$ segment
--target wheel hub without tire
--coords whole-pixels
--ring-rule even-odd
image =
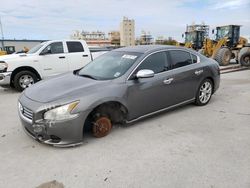
[[[200,89],[200,93],[199,98],[202,103],[206,103],[210,98],[212,94],[212,86],[209,82],[205,82],[201,87]]]
[[[110,119],[106,117],[101,117],[99,118],[94,122],[93,127],[93,135],[98,138],[106,136],[111,130],[112,126]]]

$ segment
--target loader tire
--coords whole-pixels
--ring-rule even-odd
[[[228,65],[230,62],[232,54],[231,50],[228,48],[220,48],[215,56],[214,60],[215,59],[219,64],[219,65],[224,66]]]
[[[242,66],[246,66],[249,67],[250,65],[250,47],[243,47],[240,51],[238,57],[238,61]]]

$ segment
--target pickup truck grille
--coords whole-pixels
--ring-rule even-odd
[[[33,114],[32,110],[29,109],[25,107],[20,104],[19,103],[19,109],[21,114],[22,112],[22,115],[30,120],[33,120]]]

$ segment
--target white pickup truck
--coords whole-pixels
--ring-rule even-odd
[[[54,40],[41,43],[33,48],[26,54],[16,54],[1,56],[0,59],[0,86],[7,86],[9,85],[20,91],[21,91],[40,80],[48,78],[48,77],[63,73],[70,71],[76,70],[84,66],[88,63],[94,58],[106,52],[106,51],[95,52],[91,53],[85,41],[81,40]]]

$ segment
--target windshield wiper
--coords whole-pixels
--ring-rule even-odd
[[[91,75],[83,74],[78,74],[81,76],[89,78],[96,80],[97,80],[97,78]]]

